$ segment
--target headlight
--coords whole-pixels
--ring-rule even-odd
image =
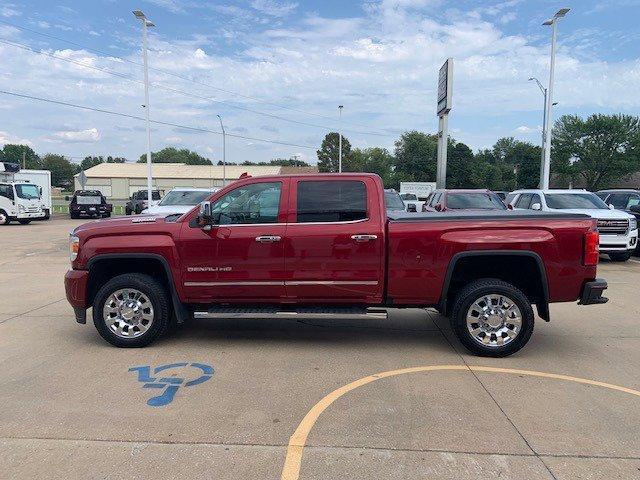
[[[25,205],[19,204],[18,206],[18,210],[20,213],[24,213],[26,210],[24,206]]]
[[[69,249],[70,261],[72,262],[77,258],[79,250],[79,244],[80,240],[77,236],[71,235],[69,241]]]
[[[635,218],[631,219],[630,219],[629,223],[629,227],[630,231],[636,230],[637,228],[637,219]]]

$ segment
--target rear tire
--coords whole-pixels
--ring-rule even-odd
[[[466,348],[473,353],[480,356],[497,357],[505,357],[518,351],[529,341],[534,327],[534,315],[532,307],[526,296],[518,289],[512,285],[503,281],[495,279],[480,279],[469,284],[458,293],[452,310],[451,321],[452,328],[457,337]]]
[[[632,254],[631,252],[626,252],[624,253],[610,253],[609,256],[612,262],[625,262],[627,261],[631,258]]]
[[[73,219],[77,219],[80,217],[76,214],[72,213],[70,213],[70,218]]]
[[[94,324],[100,335],[109,343],[118,347],[143,347],[150,344],[167,331],[172,315],[168,294],[163,285],[151,276],[138,273],[131,273],[117,276],[108,281],[97,293],[93,303],[93,318]],[[136,310],[135,311],[137,298],[141,298]],[[146,318],[147,324],[142,325]],[[131,304],[125,303],[131,299]],[[129,292],[124,295],[120,292]],[[133,314],[133,318],[127,317]]]
[[[5,211],[0,209],[0,225],[8,225],[10,222],[9,216],[8,215]]]

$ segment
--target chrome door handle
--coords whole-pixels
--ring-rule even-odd
[[[277,242],[281,240],[281,236],[270,235],[267,235],[263,236],[259,236],[255,238],[256,243],[257,242],[264,243],[270,243]]]
[[[363,234],[358,234],[356,235],[352,235],[351,238],[357,242],[366,242],[378,239],[377,235]]]

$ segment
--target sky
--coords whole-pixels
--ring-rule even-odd
[[[449,56],[454,59],[453,106],[449,119],[450,136],[475,150],[491,147],[499,137],[509,136],[539,144],[544,97],[530,76],[548,85],[551,30],[540,24],[563,6],[572,10],[559,22],[554,115],[605,113],[640,114],[640,0],[587,0],[560,2],[547,0],[449,0],[249,0],[227,1],[166,0],[84,0],[0,0],[0,91],[61,102],[57,103],[0,93],[0,143],[28,143],[39,153],[62,153],[78,163],[85,155],[114,155],[136,160],[146,149],[141,23],[131,12],[140,8],[156,26],[149,29],[150,103],[151,131],[152,151],[169,146],[192,149],[216,162],[222,158],[221,115],[227,132],[227,161],[261,161],[296,156],[313,164],[324,134],[340,129],[354,147],[382,146],[392,151],[400,133],[409,130],[437,133],[436,94],[438,69]],[[337,105],[344,105],[340,123]]]

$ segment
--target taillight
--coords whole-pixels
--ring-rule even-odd
[[[598,264],[599,258],[599,235],[597,231],[588,231],[585,236],[584,255],[583,262],[585,266],[594,266]]]

